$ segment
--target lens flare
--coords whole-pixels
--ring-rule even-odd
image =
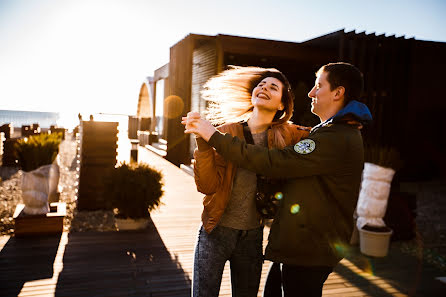
[[[350,252],[349,246],[346,245],[342,243],[334,243],[332,245],[338,254],[342,256],[342,257],[346,257]]]
[[[371,259],[364,259],[363,267],[362,268],[365,274],[375,275],[375,268],[373,263]]]
[[[170,96],[166,97],[164,101],[164,116],[170,119],[173,119],[179,117],[182,113],[184,109],[184,102],[179,96],[173,95]]]
[[[283,197],[283,193],[281,192],[277,192],[278,193],[275,193],[274,197],[276,198],[274,199],[281,200]]]
[[[300,210],[300,205],[298,204],[293,204],[291,207],[290,212],[293,214],[297,214]]]

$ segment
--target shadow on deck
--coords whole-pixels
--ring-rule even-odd
[[[0,253],[0,291],[2,296],[18,296],[23,286],[26,282],[35,281],[43,279],[52,279],[54,271],[53,265],[58,249],[61,235],[38,238],[22,238],[10,237],[8,241],[3,247]]]
[[[28,292],[38,295],[50,294],[56,296],[189,296],[191,283],[189,276],[184,271],[177,258],[171,254],[163,242],[155,225],[151,221],[147,229],[139,231],[68,233],[52,237],[19,239],[11,237],[1,252],[0,257],[1,282],[0,291],[2,296],[13,296],[24,295]]]

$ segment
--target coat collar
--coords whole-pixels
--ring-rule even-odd
[[[369,125],[372,121],[372,116],[369,109],[366,105],[355,100],[352,100],[343,108],[339,111],[333,116],[327,120],[313,127],[311,131],[313,131],[321,127],[327,126],[331,124],[342,122],[347,118],[351,119],[352,118],[358,122],[363,125]]]

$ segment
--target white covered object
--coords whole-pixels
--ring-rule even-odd
[[[371,163],[365,163],[364,166],[363,175],[360,192],[357,204],[357,213],[358,217],[357,222],[357,227],[360,231],[366,224],[374,226],[386,226],[383,220],[386,210],[391,186],[391,182],[395,173],[394,169],[382,167]]]
[[[49,202],[55,202],[58,200],[57,189],[59,178],[59,167],[56,162],[53,164],[42,166],[35,170],[28,172],[23,172],[21,177],[22,189],[22,198],[25,205],[23,212],[26,214],[45,214],[49,212]]]

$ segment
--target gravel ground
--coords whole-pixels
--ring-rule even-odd
[[[391,243],[398,245],[402,251],[419,257],[423,254],[423,259],[446,271],[446,216],[446,184],[444,180],[430,182],[408,183],[400,185],[403,191],[417,194],[417,216],[416,220],[417,230],[417,237],[409,241],[400,241]],[[68,134],[66,139],[61,143],[59,156],[60,172],[59,190],[60,194],[60,201],[67,203],[67,215],[64,221],[64,230],[72,232],[97,231],[116,231],[114,216],[112,211],[87,211],[77,212],[76,207],[76,194],[78,167],[78,160],[76,156],[77,143]],[[21,202],[21,187],[20,183],[21,171],[15,168],[0,167],[0,177],[4,181],[0,181],[0,235],[12,235],[14,231],[13,215],[16,205]]]
[[[443,179],[434,181],[414,183],[406,183],[401,185],[401,189],[406,192],[416,193],[417,197],[416,238],[410,241],[398,242],[403,251],[418,257],[422,255],[424,260],[446,271],[446,181]]]
[[[0,177],[3,181],[0,181],[0,235],[13,234],[14,230],[14,225],[13,216],[16,204],[20,202],[22,193],[21,189],[20,180],[21,173],[17,168],[0,167]]]

